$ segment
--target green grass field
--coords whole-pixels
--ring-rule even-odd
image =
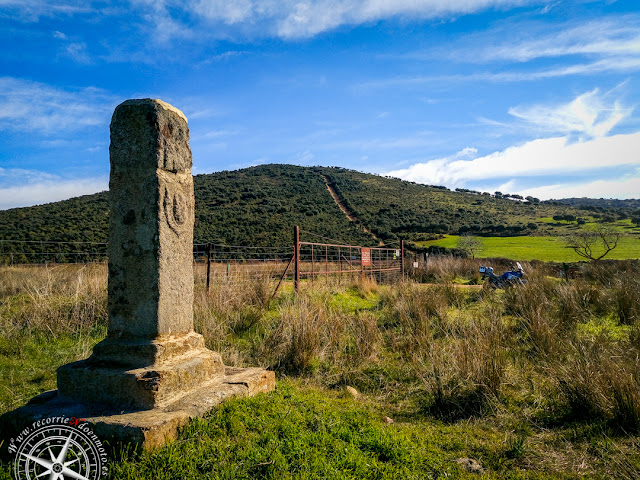
[[[567,248],[562,237],[535,236],[537,237],[524,236],[518,237],[475,237],[481,242],[481,246],[475,257],[482,258],[501,257],[516,260],[530,261],[535,260],[561,262],[576,262],[584,259],[576,254],[572,249]],[[640,238],[627,236],[621,239],[617,248],[607,255],[606,259],[640,259]],[[416,242],[419,246],[428,247],[434,245],[449,248],[457,248],[459,236],[447,235],[443,239],[421,242]]]

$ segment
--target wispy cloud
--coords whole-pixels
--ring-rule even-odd
[[[87,64],[93,63],[88,51],[86,43],[82,42],[69,42],[64,48],[62,52],[63,55],[68,57],[78,63]]]
[[[640,56],[636,57],[619,57],[589,62],[583,62],[564,64],[545,68],[525,69],[515,69],[498,72],[484,71],[465,74],[441,75],[428,75],[398,76],[373,80],[359,83],[354,87],[361,89],[420,86],[432,84],[440,84],[480,82],[508,83],[517,82],[525,82],[581,75],[589,75],[605,73],[632,73],[640,70]]]
[[[558,105],[535,105],[526,107],[522,106],[514,107],[509,110],[510,114],[533,125],[540,130],[548,132],[564,134],[577,134],[587,137],[601,137],[607,134],[621,121],[632,113],[633,108],[623,106],[620,100],[612,98],[615,90],[602,94],[598,88],[578,96],[569,103]]]
[[[208,139],[233,136],[240,134],[239,130],[221,129],[223,130],[210,130],[197,136],[199,138],[204,139]]]
[[[108,181],[106,177],[95,177],[72,179],[66,179],[59,176],[37,170],[0,168],[0,210],[12,208],[36,205],[58,201],[77,196],[94,193],[108,189]]]
[[[145,8],[148,12],[148,19],[157,25],[156,31],[164,40],[173,36],[185,36],[200,24],[220,27],[209,33],[225,37],[233,31],[242,34],[257,34],[275,36],[285,39],[307,38],[346,25],[358,25],[392,18],[427,19],[467,14],[494,8],[504,9],[531,4],[545,4],[542,0],[320,0],[238,0],[231,2],[224,0],[129,0],[133,6]]]
[[[640,54],[640,33],[636,27],[640,22],[640,14],[620,14],[589,21],[553,23],[544,18],[539,21],[508,19],[479,32],[456,38],[445,51],[439,47],[408,52],[393,57],[412,61],[444,59],[454,62],[479,64],[496,62],[501,63],[507,62],[524,63],[540,59],[575,57],[597,59],[618,57],[623,58],[637,58]]]
[[[118,102],[112,95],[102,90],[91,87],[75,89],[63,89],[32,81],[10,77],[0,77],[0,130],[7,130],[29,132],[38,132],[45,135],[58,134],[65,131],[74,131],[87,127],[108,124],[111,113]]]
[[[82,13],[87,13],[95,11],[89,2],[81,0],[63,0],[55,2],[44,0],[0,0],[0,17],[8,17],[22,21],[29,22],[36,22],[42,17],[52,17],[60,15],[65,15],[67,16]]]
[[[360,87],[387,87],[456,82],[518,82],[544,80],[570,76],[609,73],[632,73],[640,70],[640,33],[636,25],[640,24],[640,14],[614,16],[579,24],[572,22],[556,24],[548,22],[516,21],[510,20],[481,32],[455,39],[448,49],[435,48],[394,55],[385,55],[396,60],[406,60],[410,62],[420,62],[445,61],[454,64],[463,64],[468,72],[450,75],[427,75],[399,76],[362,83]]]
[[[537,59],[569,56],[614,57],[638,57],[640,53],[640,33],[636,26],[640,21],[640,15],[623,15],[577,24],[572,23],[556,25],[528,23],[518,25],[519,29],[509,25],[500,29],[471,37],[468,41],[472,41],[476,46],[467,45],[463,48],[450,51],[450,58],[460,59],[477,63],[496,61],[505,61],[526,62]],[[495,38],[504,38],[501,42],[496,44]]]

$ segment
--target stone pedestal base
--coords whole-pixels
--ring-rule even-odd
[[[0,420],[0,430],[10,436],[38,420],[49,417],[69,417],[82,418],[92,425],[92,430],[103,441],[113,444],[132,444],[142,449],[154,448],[176,438],[179,428],[185,425],[191,418],[204,415],[221,402],[228,399],[248,396],[275,390],[275,373],[261,368],[237,368],[225,367],[219,354],[205,348],[203,337],[194,332],[178,336],[164,336],[151,340],[138,339],[126,340],[108,338],[96,345],[90,358],[62,366],[58,370],[58,390],[46,392],[34,398],[25,406],[3,415]]]
[[[274,372],[259,368],[240,369],[227,367],[222,375],[212,381],[201,386],[162,406],[146,410],[118,410],[100,403],[87,404],[70,401],[55,391],[46,392],[34,398],[25,406],[4,414],[0,420],[0,425],[4,434],[11,436],[33,422],[43,418],[65,416],[85,419],[92,425],[92,429],[102,441],[107,441],[109,445],[130,443],[146,450],[161,446],[177,437],[179,428],[187,424],[190,418],[204,415],[224,400],[251,396],[261,392],[268,392],[275,389],[275,377]]]
[[[220,383],[225,374],[225,367],[219,354],[205,348],[202,336],[193,332],[183,336],[162,338],[150,341],[124,341],[107,339],[97,344],[90,358],[62,366],[57,371],[58,396],[69,402],[90,404],[99,402],[121,409],[146,409],[161,408],[176,402],[182,396],[203,385]]]

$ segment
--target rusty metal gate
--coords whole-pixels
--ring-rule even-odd
[[[374,278],[380,283],[389,283],[399,281],[404,278],[404,242],[400,241],[397,248],[387,246],[375,247],[367,247],[351,245],[300,241],[300,229],[296,226],[294,230],[294,253],[293,257],[294,269],[294,288],[298,290],[301,279],[307,279],[313,282],[316,278],[333,276],[344,277],[369,276]]]

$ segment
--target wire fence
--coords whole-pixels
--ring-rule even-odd
[[[209,286],[223,283],[245,285],[248,280],[277,280],[278,287],[285,282],[293,282],[297,289],[301,280],[313,282],[331,277],[339,280],[346,277],[350,279],[365,275],[375,278],[380,284],[398,281],[403,275],[402,249],[391,246],[366,247],[350,245],[309,232],[303,232],[306,236],[332,243],[300,242],[299,229],[291,246],[262,246],[230,245],[211,243],[195,243],[193,249],[195,283]],[[77,263],[105,263],[108,258],[108,243],[72,241],[68,242],[0,240],[0,265],[43,265]]]
[[[0,240],[0,265],[39,264],[66,263],[82,263],[103,262],[107,260],[107,243],[72,241],[65,242],[55,241],[30,241]]]
[[[210,243],[196,243],[194,247],[194,270],[196,282],[204,284],[209,288],[211,284],[230,284],[241,285],[246,284],[247,280],[267,280],[280,278],[295,252],[293,246],[286,246],[260,247],[233,245],[226,245]]]

